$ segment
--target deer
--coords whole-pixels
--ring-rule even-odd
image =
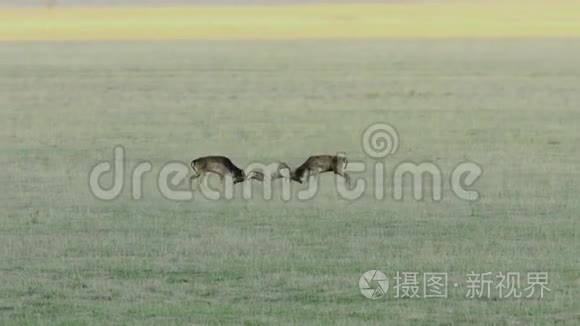
[[[315,155],[309,157],[306,161],[291,173],[291,180],[295,181],[299,183],[303,183],[302,179],[306,176],[306,181],[309,182],[311,175],[315,175],[326,172],[332,172],[343,177],[348,186],[350,183],[350,176],[346,173],[344,171],[348,163],[347,159],[345,155]]]
[[[234,184],[240,183],[250,179],[263,180],[263,173],[256,171],[251,171],[247,175],[243,170],[239,168],[228,158],[224,156],[207,156],[194,159],[191,163],[194,175],[190,177],[190,185],[192,184],[193,180],[211,172],[219,175],[222,182],[226,176],[232,176]]]

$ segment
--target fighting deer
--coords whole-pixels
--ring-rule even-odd
[[[194,175],[190,177],[190,184],[197,178],[208,173],[212,172],[219,175],[222,181],[227,176],[232,176],[234,184],[242,182],[249,179],[263,180],[263,174],[258,171],[252,171],[246,175],[244,171],[236,166],[230,159],[224,156],[206,156],[195,159],[191,163]]]
[[[348,186],[350,183],[350,176],[346,173],[344,171],[348,163],[345,155],[317,155],[311,156],[291,174],[291,179],[300,183],[305,175],[307,183],[311,175],[315,175],[326,172],[332,172],[343,177]]]

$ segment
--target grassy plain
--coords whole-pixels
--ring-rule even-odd
[[[580,67],[580,42],[568,40],[392,41],[313,41],[69,43],[4,43],[0,49],[0,172],[2,213],[0,217],[0,319],[2,323],[77,324],[241,323],[250,324],[383,324],[387,320],[401,324],[533,323],[578,322],[579,183]],[[330,175],[321,177],[321,192],[310,202],[253,199],[212,202],[196,196],[192,202],[174,202],[164,199],[153,185],[160,167],[166,160],[188,161],[197,156],[213,153],[227,154],[242,166],[253,161],[285,160],[294,167],[311,153],[345,151],[351,159],[374,163],[360,149],[361,129],[374,121],[387,121],[399,130],[401,149],[386,161],[389,170],[400,161],[433,161],[447,173],[463,159],[480,163],[486,172],[476,186],[483,198],[473,204],[455,198],[446,184],[441,202],[404,200],[400,203],[389,197],[377,202],[371,192],[353,203],[338,198]],[[395,272],[449,272],[449,282],[460,285],[449,289],[449,299],[394,299],[392,288],[385,299],[373,301],[362,297],[357,286],[360,275],[369,269],[378,269],[393,277]],[[87,187],[89,170],[98,160],[110,160],[116,143],[126,147],[128,169],[147,159],[155,168],[146,178],[144,200],[131,201],[129,185],[117,200],[105,203],[92,197]],[[486,299],[465,299],[468,272],[549,272],[551,290],[544,299]]]
[[[544,37],[580,37],[580,1],[559,0],[551,1],[511,1],[435,1],[382,4],[326,4],[259,6],[212,6],[153,8],[136,7],[130,8],[77,8],[63,7],[34,9],[0,8],[0,40],[153,40],[206,39],[292,39],[315,38],[319,39],[338,38],[484,38],[507,37],[515,38]]]

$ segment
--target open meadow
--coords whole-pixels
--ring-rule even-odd
[[[341,41],[138,43],[3,44],[0,55],[1,115],[2,207],[0,245],[0,317],[7,322],[145,322],[270,324],[280,322],[307,324],[381,323],[385,319],[406,322],[474,323],[507,321],[518,324],[578,320],[578,264],[579,165],[578,138],[580,86],[579,41]],[[285,202],[279,198],[214,202],[197,196],[192,201],[176,202],[163,198],[154,185],[161,164],[173,160],[188,162],[199,155],[225,153],[240,164],[284,160],[295,167],[310,154],[345,151],[351,160],[374,162],[361,151],[361,130],[374,121],[385,121],[399,129],[400,150],[385,161],[388,169],[400,161],[433,161],[447,174],[459,161],[470,160],[479,163],[486,171],[474,187],[482,196],[476,203],[459,200],[445,185],[442,202],[414,201],[409,193],[403,202],[391,198],[387,174],[387,198],[377,201],[371,191],[353,202],[338,198],[331,175],[321,175],[321,191],[313,200]],[[458,283],[446,299],[397,299],[367,300],[358,290],[359,275],[373,268],[392,275],[397,272],[449,272],[449,281]],[[145,176],[144,199],[131,201],[129,185],[117,200],[108,203],[92,197],[87,186],[89,169],[100,160],[112,160],[112,149],[117,143],[125,146],[128,170],[144,159],[153,163],[153,172]],[[466,299],[466,274],[470,272],[549,272],[551,290],[544,299]]]
[[[577,324],[580,320],[579,279],[580,183],[580,51],[578,2],[557,0],[552,7],[534,0],[520,12],[521,2],[511,1],[502,6],[465,4],[322,7],[297,6],[288,11],[281,7],[115,8],[4,9],[0,10],[0,261],[0,324],[137,324],[355,325],[364,324]],[[156,185],[160,170],[168,162],[188,163],[196,157],[212,154],[228,155],[239,166],[283,160],[295,168],[312,154],[345,152],[350,162],[365,162],[367,171],[351,174],[354,180],[372,180],[376,163],[385,163],[385,198],[377,200],[371,187],[356,201],[339,197],[332,174],[321,174],[318,194],[310,200],[280,199],[282,183],[275,180],[273,200],[262,199],[260,182],[251,181],[256,196],[246,201],[237,187],[233,200],[210,200],[196,191],[192,200],[176,201],[165,198]],[[443,173],[442,200],[433,202],[427,181],[426,200],[413,200],[410,182],[406,182],[404,200],[394,200],[393,170],[402,162],[433,162]],[[99,161],[113,161],[113,148],[120,144],[125,150],[124,186],[118,199],[101,201],[89,189],[89,172]],[[504,298],[497,292],[495,276],[501,272],[521,273],[520,292],[529,286],[526,273],[541,272],[550,276],[543,298]],[[383,159],[375,159],[364,153],[362,135],[367,126],[382,121],[397,128],[399,150]],[[470,188],[480,194],[479,201],[460,200],[450,188],[451,171],[462,162],[476,162],[485,172]],[[362,274],[375,269],[387,274],[391,286],[383,298],[365,299],[358,285]],[[424,274],[434,272],[448,274],[447,298],[424,298]],[[417,272],[420,298],[396,298],[396,272]],[[493,284],[489,295],[469,299],[468,273],[492,273]],[[144,175],[143,199],[133,200],[130,174],[135,166],[147,160],[153,169]],[[292,183],[293,195],[306,186]],[[112,183],[108,174],[102,184]]]

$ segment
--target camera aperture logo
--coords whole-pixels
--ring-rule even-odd
[[[370,299],[378,299],[383,297],[387,292],[389,287],[389,283],[386,275],[380,271],[376,270],[371,270],[364,273],[361,277],[359,281],[359,287],[362,294],[366,297]]]

